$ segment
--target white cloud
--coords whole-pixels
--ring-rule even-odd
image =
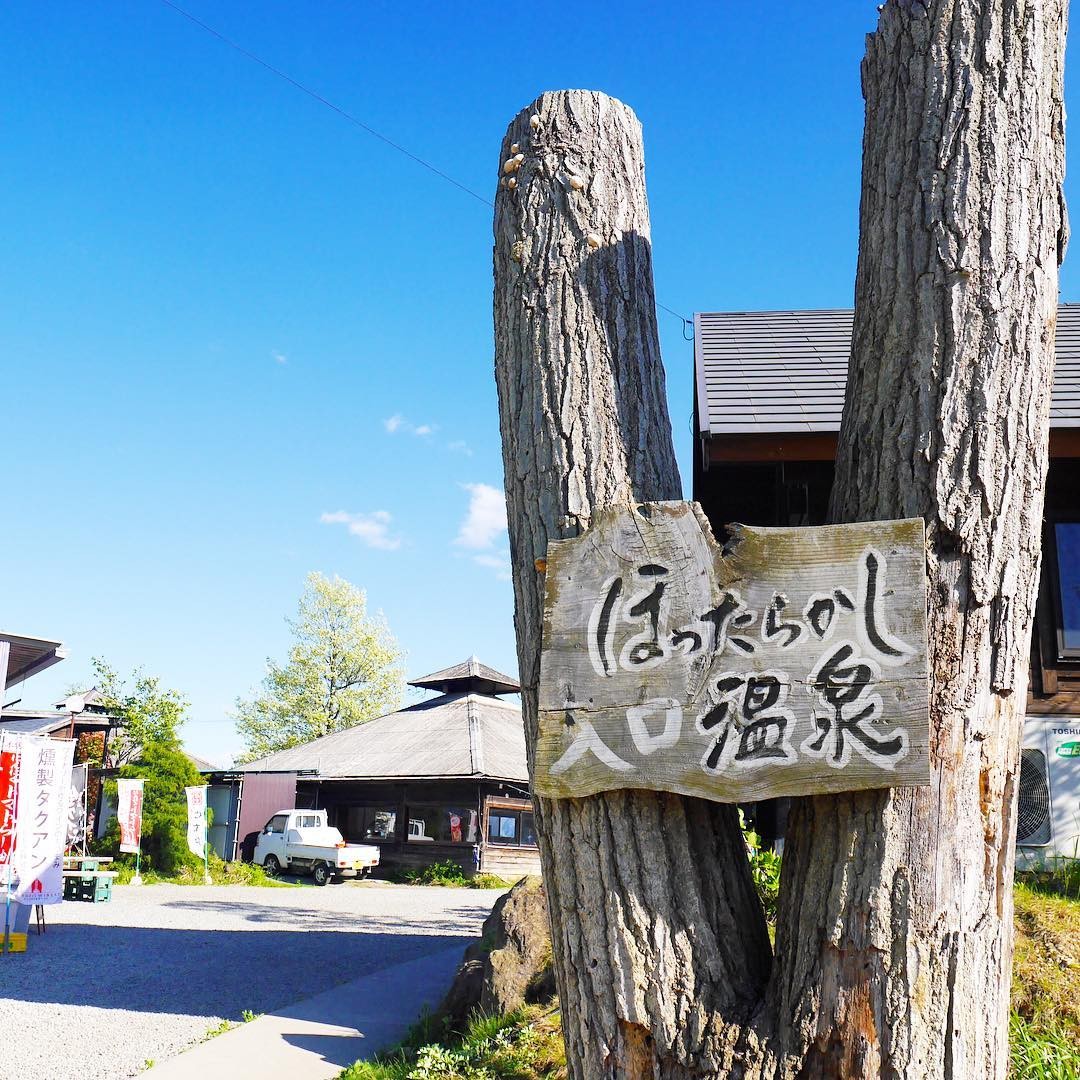
[[[473,457],[473,452],[465,440],[455,440],[447,443],[447,449],[452,452],[459,453],[469,457]]]
[[[511,570],[508,552],[502,552],[498,554],[479,554],[472,556],[473,561],[478,565],[495,570],[498,580],[511,581]]]
[[[408,420],[403,414],[397,413],[383,421],[384,429],[391,435],[399,432],[419,437],[425,437],[434,434],[437,429],[437,425],[425,424],[417,425]]]
[[[470,502],[467,514],[460,527],[455,543],[460,546],[472,549],[484,549],[493,547],[507,527],[507,519],[505,497],[502,491],[486,484],[477,483],[461,485],[470,493]]]
[[[384,550],[395,550],[401,547],[401,538],[390,534],[391,514],[383,509],[368,513],[350,513],[345,511],[325,512],[320,516],[320,521],[325,524],[341,524],[346,526],[349,533],[358,538],[369,547]]]
[[[276,363],[280,365],[285,365],[288,363],[288,359],[286,355],[277,351],[272,351],[271,354]]]

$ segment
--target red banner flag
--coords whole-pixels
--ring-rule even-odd
[[[131,780],[121,779],[117,781],[118,805],[117,814],[121,836],[120,851],[135,853],[140,852],[143,796],[143,779]]]

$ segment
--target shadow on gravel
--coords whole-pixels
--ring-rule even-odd
[[[491,910],[491,902],[482,903],[446,910],[439,919],[426,915],[415,918],[394,914],[352,913],[319,909],[307,909],[297,906],[286,908],[265,904],[192,898],[164,902],[161,907],[224,914],[256,924],[281,924],[286,922],[296,927],[298,931],[325,930],[340,930],[346,926],[351,933],[416,930],[456,935],[472,933],[470,928],[481,924]]]
[[[260,1013],[276,1011],[303,998],[372,972],[455,946],[453,935],[335,932],[330,930],[284,931],[191,930],[68,924],[54,924],[42,936],[31,935],[27,952],[2,958],[0,972],[0,999],[158,1013],[171,1013],[241,1020],[244,1010]],[[458,923],[457,931],[462,950],[467,943],[468,932]]]

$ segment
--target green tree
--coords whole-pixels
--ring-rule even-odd
[[[365,591],[338,577],[330,579],[318,573],[310,573],[299,604],[297,618],[288,621],[295,639],[283,666],[270,659],[261,692],[249,700],[237,700],[237,730],[248,748],[238,761],[248,761],[359,724],[390,711],[400,703],[403,687],[403,656],[382,615],[368,616]]]
[[[150,742],[144,746],[136,761],[122,767],[118,774],[121,778],[144,779],[142,822],[142,856],[147,866],[167,875],[174,874],[183,866],[201,867],[202,861],[191,852],[187,844],[187,805],[184,787],[202,785],[205,781],[191,761],[175,742]],[[106,850],[115,851],[119,842],[119,825],[114,817],[106,833],[103,845]],[[116,795],[116,781],[110,781],[108,786],[112,797]]]
[[[137,670],[127,679],[122,678],[105,660],[96,657],[91,660],[97,690],[101,696],[100,704],[118,720],[118,728],[110,743],[111,758],[119,765],[125,765],[138,759],[144,747],[159,745],[179,748],[179,732],[187,702],[178,691],[162,687],[160,679]]]

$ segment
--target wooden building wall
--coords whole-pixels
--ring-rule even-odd
[[[348,843],[376,844],[380,849],[380,875],[411,868],[422,868],[436,862],[454,861],[469,875],[478,870],[495,873],[512,880],[529,873],[539,873],[539,851],[533,847],[514,847],[489,843],[487,832],[490,807],[494,804],[531,812],[531,800],[517,796],[524,794],[524,785],[484,780],[378,781],[299,780],[297,799],[303,797],[310,805],[327,809],[329,822],[339,828]],[[462,841],[450,841],[440,837],[429,839],[409,838],[410,822],[430,822],[435,814],[450,808],[462,810]],[[394,838],[379,838],[357,827],[363,811],[393,810],[395,817]],[[468,839],[469,812],[476,813],[474,839]]]
[[[724,542],[727,522],[768,526],[825,524],[835,463],[827,457],[831,444],[800,441],[800,437],[758,436],[752,441],[737,439],[702,441],[694,470],[694,498],[701,504],[719,541]],[[1076,432],[1055,430],[1051,442],[1051,459],[1046,486],[1043,572],[1033,640],[1028,711],[1034,714],[1080,714],[1080,660],[1062,659],[1058,653],[1057,632],[1052,526],[1055,521],[1080,522],[1080,445]]]

